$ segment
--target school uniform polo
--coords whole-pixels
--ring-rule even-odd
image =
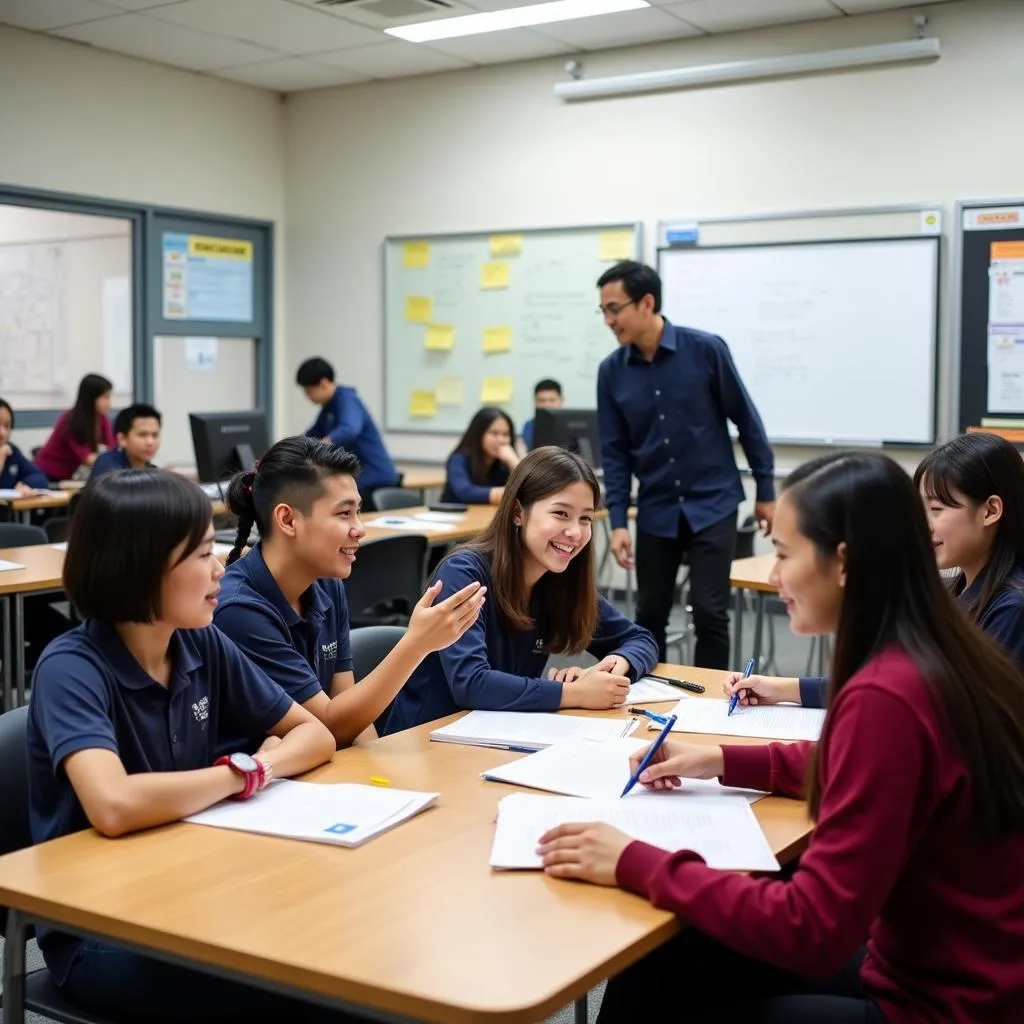
[[[67,756],[86,749],[105,749],[117,754],[128,774],[195,770],[213,765],[223,735],[266,734],[286,715],[292,704],[290,698],[213,626],[197,630],[179,630],[173,633],[169,653],[173,668],[169,686],[162,686],[149,676],[130,653],[111,624],[91,619],[53,641],[44,651],[34,672],[27,730],[29,765],[30,823],[33,841],[38,843],[89,827],[88,819],[62,766]],[[64,980],[84,940],[47,928],[38,928],[38,937],[47,965],[59,984]]]
[[[446,468],[446,481],[442,496],[442,502],[474,504],[489,504],[490,489],[497,487],[503,487],[507,484],[510,474],[508,466],[499,460],[495,460],[488,471],[486,478],[480,483],[472,478],[469,458],[465,454],[457,452],[449,458]]]
[[[88,480],[89,484],[109,472],[133,468],[126,450],[121,447],[109,450],[99,455],[93,464]],[[151,468],[153,463],[147,463],[147,468]]]
[[[533,588],[530,611],[536,627],[525,631],[511,629],[505,622],[495,600],[488,599],[478,620],[452,646],[431,654],[420,664],[394,701],[385,729],[389,734],[466,709],[522,711],[558,711],[564,684],[542,678],[547,660],[545,598],[553,574],[546,574]],[[631,665],[630,676],[635,679],[651,671],[659,657],[652,635],[624,616],[606,600],[599,598],[597,627],[587,650],[598,659],[619,654]],[[435,577],[445,584],[436,601],[444,599],[473,582],[491,586],[490,557],[475,551],[462,549],[441,563]]]
[[[17,446],[10,444],[10,454],[0,466],[0,489],[13,489],[19,483],[35,489],[43,489],[48,488],[49,482],[47,478],[30,459],[25,456]]]
[[[349,633],[349,614],[343,585],[339,579],[317,579],[301,597],[302,615],[297,614],[285,597],[264,560],[259,542],[247,555],[230,566],[222,580],[214,621],[217,627],[235,642],[247,656],[278,684],[297,703],[303,704],[321,691],[330,696],[334,674],[353,670]]]

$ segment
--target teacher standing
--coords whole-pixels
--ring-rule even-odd
[[[724,340],[702,331],[672,325],[661,313],[662,286],[657,272],[642,264],[627,260],[606,271],[599,280],[600,312],[621,346],[602,361],[598,373],[598,412],[606,498],[612,525],[612,553],[621,568],[636,566],[638,599],[636,621],[654,635],[662,661],[666,654],[666,630],[674,599],[677,573],[684,555],[689,557],[691,603],[696,634],[695,662],[700,667],[729,668],[729,580],[737,533],[737,508],[745,496],[726,422],[733,421],[756,483],[755,517],[769,534],[774,510],[773,454],[761,419],[741,379]],[[636,554],[626,522],[632,476],[639,480]]]

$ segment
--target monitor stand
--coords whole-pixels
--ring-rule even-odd
[[[237,464],[242,471],[249,471],[255,469],[256,465],[256,458],[250,444],[242,444],[236,445],[234,449],[234,456]]]

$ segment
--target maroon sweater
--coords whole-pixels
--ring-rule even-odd
[[[820,741],[822,797],[817,826],[797,871],[789,881],[712,870],[693,851],[667,852],[639,842],[630,843],[617,864],[617,881],[740,952],[803,975],[825,977],[837,972],[869,935],[861,979],[891,1024],[923,1022],[970,1024],[1024,1023],[1024,834],[984,845],[971,837],[971,780],[915,666],[904,652],[892,648],[866,665],[838,694]],[[813,743],[726,746],[724,783],[799,797]]]

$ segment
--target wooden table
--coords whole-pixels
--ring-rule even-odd
[[[680,930],[679,919],[622,890],[555,881],[537,872],[492,872],[488,865],[497,803],[514,788],[481,780],[479,773],[516,757],[508,752],[429,743],[430,724],[335,754],[333,762],[306,776],[316,782],[365,782],[382,775],[396,787],[442,792],[438,806],[355,850],[179,823],[110,841],[89,830],[0,858],[0,904],[11,908],[5,951],[4,1023],[21,1024],[19,969],[26,921],[43,921],[225,976],[397,1020],[474,1024],[535,1024],[658,946]],[[753,807],[780,862],[795,858],[805,847],[811,828],[802,803],[770,796]],[[725,673],[660,665],[662,673],[704,681],[710,695],[719,695]]]
[[[26,497],[2,500],[15,514],[16,518],[25,523],[30,523],[32,511],[43,509],[64,508],[69,504],[75,492],[69,491],[55,491]]]
[[[429,511],[427,505],[385,512],[367,514],[361,519],[367,530],[366,541],[377,540],[383,537],[414,533],[424,535],[430,545],[446,545],[472,539],[484,532],[494,517],[497,507],[492,505],[469,505],[461,520],[450,524],[454,529],[437,529],[435,524],[425,522],[419,527],[395,528],[374,526],[375,522],[384,519],[396,520],[409,518]]]
[[[732,561],[730,575],[730,587],[740,591],[752,591],[755,595],[755,624],[753,646],[751,654],[754,660],[755,672],[759,671],[763,639],[763,630],[768,598],[778,593],[777,588],[771,583],[770,578],[775,562],[775,554],[767,554]],[[742,638],[743,594],[737,594],[734,634],[733,666],[738,672],[745,664]]]
[[[444,465],[432,465],[399,463],[395,466],[403,476],[402,485],[405,488],[425,490],[439,490],[444,488],[446,481],[446,470]]]

